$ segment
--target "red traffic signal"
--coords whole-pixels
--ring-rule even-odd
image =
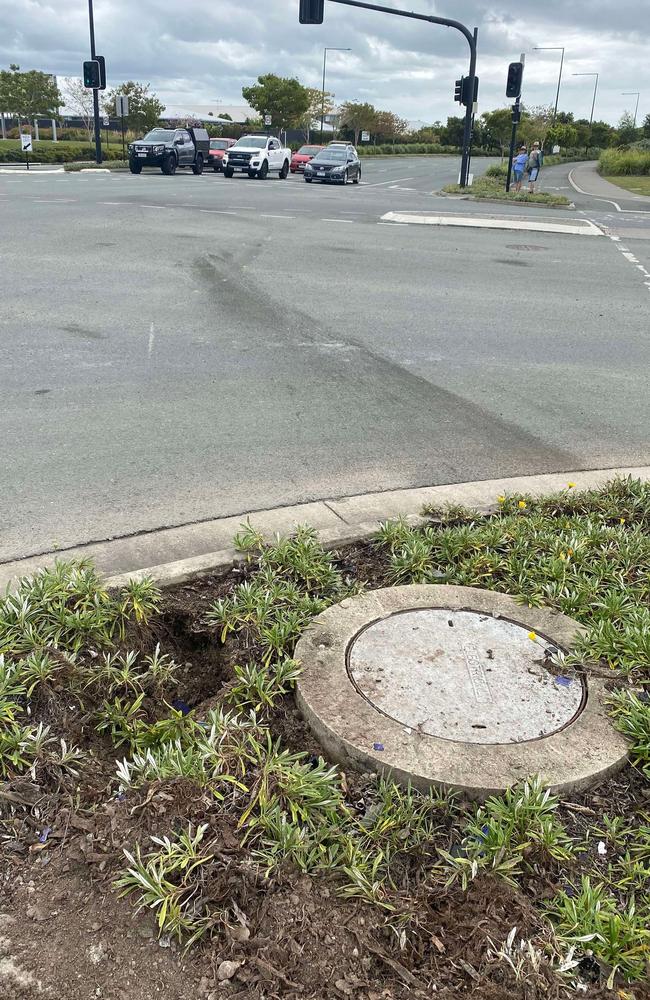
[[[299,13],[299,22],[302,24],[322,24],[324,19],[324,0],[300,0]]]
[[[523,78],[523,71],[524,67],[522,62],[514,62],[509,65],[508,72],[506,90],[506,97],[511,98],[519,98],[521,94]]]

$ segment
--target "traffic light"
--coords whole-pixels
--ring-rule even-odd
[[[84,61],[83,68],[83,77],[84,87],[90,89],[100,89],[101,85],[101,78],[100,65],[97,60]]]
[[[524,67],[522,62],[514,62],[509,65],[508,71],[506,91],[506,97],[511,98],[519,98],[521,94]]]
[[[99,85],[99,89],[104,90],[106,89],[106,68],[105,57],[101,56],[96,56],[96,61],[99,65],[100,81]]]
[[[479,77],[475,75],[474,80],[473,92],[470,96],[470,77],[463,78],[462,83],[462,99],[461,103],[466,107],[469,107],[478,102]]]
[[[299,15],[299,22],[302,24],[322,24],[324,19],[324,0],[300,0]]]
[[[455,81],[454,101],[458,103],[462,103],[463,97],[464,78],[462,76],[460,79]]]

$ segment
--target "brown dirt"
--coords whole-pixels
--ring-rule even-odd
[[[567,995],[543,962],[518,980],[507,963],[489,957],[490,942],[498,947],[515,926],[519,937],[545,945],[549,934],[531,900],[557,888],[548,875],[516,892],[497,880],[474,883],[467,893],[432,888],[407,876],[396,900],[415,916],[403,938],[398,918],[359,901],[341,900],[333,880],[302,877],[287,870],[269,882],[249,864],[234,817],[187,780],[159,782],[119,800],[112,798],[116,751],[89,728],[87,710],[54,692],[38,706],[56,732],[71,734],[95,757],[77,781],[46,774],[37,785],[27,777],[0,785],[0,996],[0,1000],[131,1000],[219,998],[334,1000],[365,1000],[442,998],[446,1000],[559,1000]],[[130,902],[119,899],[111,884],[124,861],[122,850],[138,841],[146,848],[148,836],[165,834],[189,821],[207,823],[217,859],[208,888],[211,900],[229,915],[214,937],[184,956],[175,941],[159,944],[152,914],[135,912]],[[225,647],[199,622],[211,602],[247,575],[246,567],[228,575],[187,584],[168,594],[160,621],[139,643],[150,651],[157,642],[183,666],[173,695],[198,712],[216,701],[232,677],[232,664],[250,659],[251,652],[232,640]],[[564,805],[562,819],[576,836],[605,811],[631,816],[648,791],[631,770]],[[290,750],[322,753],[288,696],[269,716],[270,729]],[[348,547],[338,563],[345,573],[376,586],[385,585],[385,566],[369,544]],[[347,775],[349,806],[363,812],[371,779],[365,775]],[[617,997],[598,982],[597,968],[587,997]],[[216,972],[223,961],[234,962],[232,978],[221,983]],[[650,1000],[650,992],[644,986],[626,989],[635,1000]],[[38,838],[49,827],[44,844]]]

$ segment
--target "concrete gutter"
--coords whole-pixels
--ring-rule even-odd
[[[381,521],[403,515],[417,523],[424,505],[460,504],[481,509],[492,506],[500,494],[526,493],[540,495],[565,489],[572,482],[578,490],[598,487],[618,476],[650,481],[650,466],[548,474],[388,491],[306,503],[197,522],[101,541],[92,542],[62,550],[46,552],[0,564],[0,592],[11,586],[18,577],[32,574],[41,567],[53,565],[56,559],[90,559],[111,585],[118,585],[131,577],[151,576],[160,586],[171,586],[189,579],[225,571],[240,559],[231,541],[242,523],[248,518],[252,526],[268,537],[291,532],[297,524],[309,524],[317,530],[323,543],[330,548],[371,537]]]

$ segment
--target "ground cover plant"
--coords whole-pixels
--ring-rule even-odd
[[[468,194],[478,200],[490,200],[523,202],[556,207],[568,207],[571,203],[565,196],[549,192],[538,192],[531,194],[524,187],[520,193],[513,190],[506,192],[504,183],[503,172],[500,165],[495,165],[487,170],[485,175],[475,178],[470,189],[466,189],[457,184],[446,185],[442,190],[447,194]]]
[[[133,962],[153,960],[136,949],[156,947],[161,989],[179,1000],[210,994],[249,997],[485,997],[646,997],[650,946],[650,702],[650,487],[621,479],[602,489],[579,493],[571,486],[552,497],[502,496],[488,513],[458,508],[430,509],[419,527],[400,519],[382,525],[373,541],[328,553],[310,528],[268,543],[247,523],[236,539],[243,562],[224,578],[195,581],[164,595],[147,579],[110,593],[90,565],[64,562],[23,582],[0,603],[0,914],[33,911],[14,939],[15,963],[48,963],[57,971],[56,995],[77,1000],[78,953],[101,897],[112,931],[107,941],[81,946],[89,976],[105,996],[141,1000],[152,995],[128,977]],[[604,672],[611,681],[611,717],[631,743],[630,767],[598,788],[564,801],[551,793],[536,775],[478,807],[449,792],[420,793],[384,778],[348,772],[328,761],[296,712],[292,690],[302,666],[293,657],[296,640],[314,616],[330,605],[367,588],[410,582],[441,582],[503,590],[525,604],[553,606],[583,623],[587,632],[569,658],[575,670]],[[67,932],[58,941],[54,913],[64,909]],[[53,927],[45,939],[38,925],[40,911]],[[39,996],[36,980],[17,995]],[[94,885],[75,907],[89,874]]]

